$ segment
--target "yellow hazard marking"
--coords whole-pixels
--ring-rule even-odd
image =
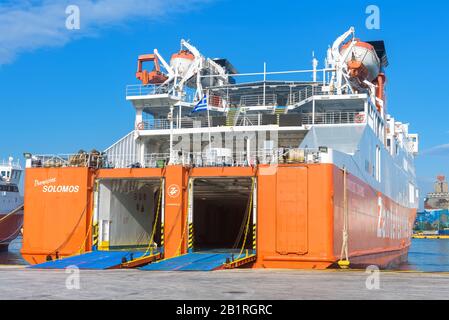
[[[190,223],[189,226],[189,232],[188,247],[189,249],[193,248],[193,223]]]
[[[164,223],[162,223],[161,226],[161,245],[163,248],[164,242]]]
[[[256,250],[257,239],[257,235],[256,230],[257,232],[257,228],[256,224],[253,224],[253,250]]]

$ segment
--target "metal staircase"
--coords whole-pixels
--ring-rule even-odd
[[[240,114],[241,108],[239,107],[235,108],[229,108],[226,118],[226,126],[235,126],[238,118]]]
[[[275,114],[277,118],[276,120],[278,125],[279,125],[280,121],[280,115],[285,114],[287,113],[288,109],[289,108],[285,107],[277,106],[274,110],[274,114]]]
[[[311,101],[314,95],[320,95],[327,94],[329,93],[324,92],[321,86],[308,86],[296,92],[289,94],[288,98],[288,102],[287,105],[297,107],[299,107]]]

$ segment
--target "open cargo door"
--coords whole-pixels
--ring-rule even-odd
[[[188,216],[188,238],[180,241],[188,241],[189,253],[164,260],[140,268],[141,270],[154,271],[210,271],[235,268],[246,266],[256,261],[255,238],[255,212],[254,207],[255,179],[249,178],[225,177],[227,178],[196,178],[191,180],[189,184]]]

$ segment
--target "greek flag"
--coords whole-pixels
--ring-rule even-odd
[[[192,111],[192,113],[200,111],[204,111],[209,109],[208,108],[207,95],[204,95],[204,96],[196,105]]]

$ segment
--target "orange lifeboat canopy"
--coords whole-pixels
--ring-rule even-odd
[[[171,58],[172,62],[175,59],[184,59],[193,61],[195,58],[193,54],[190,51],[186,50],[182,50],[178,52],[173,54]]]

